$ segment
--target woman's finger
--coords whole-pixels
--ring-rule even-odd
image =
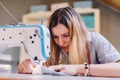
[[[57,65],[55,66],[50,66],[49,69],[60,72],[60,71],[64,70],[65,66],[64,68],[64,65]]]

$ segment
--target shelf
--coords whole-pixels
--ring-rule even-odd
[[[82,17],[85,23],[87,28],[91,31],[91,30],[96,32],[100,32],[100,13],[99,9],[95,8],[74,8]],[[46,20],[45,21],[44,25],[47,26],[47,23],[50,16],[53,12],[51,11],[40,11],[38,12],[29,13],[24,15],[23,16],[23,22],[26,24],[40,24],[40,20],[42,19]]]

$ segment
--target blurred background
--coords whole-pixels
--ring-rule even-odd
[[[102,34],[105,37],[114,45],[116,49],[120,52],[120,36],[119,38],[120,30],[120,0],[0,0],[0,25],[5,25],[9,24],[15,25],[19,23],[17,22],[23,22],[26,24],[39,24],[40,22],[40,17],[46,19],[46,17],[48,18],[53,11],[58,8],[64,6],[70,6],[74,8],[76,8],[77,12],[81,14],[86,21],[86,26],[88,23],[88,27],[90,25],[92,25],[93,28],[97,29],[96,32],[98,32]],[[87,15],[83,15],[86,14],[87,12]],[[93,24],[90,23],[94,22],[93,23]],[[91,16],[92,14],[92,18]],[[88,19],[90,20],[87,20]]]

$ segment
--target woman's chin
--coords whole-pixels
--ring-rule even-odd
[[[65,53],[69,53],[69,48],[67,47],[65,48],[61,48],[63,49]]]
[[[65,53],[69,53],[69,50],[64,50]]]

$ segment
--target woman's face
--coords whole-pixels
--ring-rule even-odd
[[[70,36],[68,28],[67,28],[62,24],[58,23],[53,29],[52,27],[52,36],[56,44],[62,49],[66,52],[69,52],[70,38]]]

